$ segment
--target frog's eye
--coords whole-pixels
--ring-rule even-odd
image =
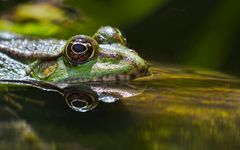
[[[123,45],[126,45],[126,39],[120,31],[119,29],[109,26],[104,26],[106,27],[102,27],[94,34],[93,38],[99,43],[102,44],[106,44],[119,43]]]
[[[70,64],[75,65],[82,64],[90,60],[96,55],[98,48],[98,44],[93,38],[86,36],[82,35],[78,35],[73,37],[68,41],[68,42],[65,48],[65,49],[64,53],[67,59]]]

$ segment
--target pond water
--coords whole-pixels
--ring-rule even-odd
[[[173,150],[225,150],[240,149],[240,80],[232,76],[204,69],[161,65],[155,63],[151,69],[153,75],[132,81],[116,83],[109,82],[105,83],[85,83],[70,85],[66,84],[56,85],[39,83],[32,85],[23,85],[19,83],[0,82],[0,150],[88,150],[92,149],[99,150],[158,150],[162,149]],[[90,0],[86,1],[60,0],[0,0],[0,29],[42,38],[47,37],[65,39],[77,34],[93,35],[100,26],[107,25],[115,26],[126,32],[129,47],[136,49],[143,58],[164,63],[175,63],[195,65],[222,69],[239,75],[239,51],[238,32],[239,14],[239,2],[233,0],[225,1],[193,1],[185,0],[181,1],[153,0],[138,1],[134,0]]]
[[[0,128],[0,149],[16,149],[23,150],[30,149],[49,150],[84,149],[143,149],[147,150],[170,149],[178,150],[183,149],[199,150],[206,149],[238,149],[240,146],[239,142],[240,136],[240,103],[239,99],[240,95],[240,81],[233,77],[216,72],[205,70],[188,68],[159,66],[151,69],[152,76],[129,82],[127,85],[135,90],[131,93],[140,94],[130,97],[121,99],[111,103],[99,101],[97,107],[84,113],[71,109],[66,103],[66,98],[60,92],[46,91],[28,86],[25,87],[7,84],[1,85]],[[84,90],[81,86],[74,85],[74,90],[79,89]],[[118,86],[107,84],[110,88]],[[67,94],[73,88],[67,88]],[[118,89],[124,89],[123,84]]]

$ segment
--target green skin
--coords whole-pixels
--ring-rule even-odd
[[[86,61],[75,64],[69,61],[68,55],[66,53],[67,46],[73,38],[67,41],[63,40],[49,39],[34,39],[13,34],[13,33],[0,32],[0,80],[32,80],[56,82],[65,82],[69,83],[95,81],[105,81],[128,80],[148,75],[148,64],[133,50],[126,46],[126,40],[118,29],[108,26],[105,27],[101,27],[92,37],[81,35],[92,41],[93,41],[94,53],[91,58],[87,59]]]

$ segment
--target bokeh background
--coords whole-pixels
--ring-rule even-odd
[[[148,60],[162,64],[179,65],[207,68],[218,70],[238,76],[240,76],[240,5],[240,1],[236,0],[178,0],[0,0],[0,30],[7,30],[30,35],[42,37],[68,38],[76,34],[85,34],[92,35],[100,26],[107,25],[115,26],[119,28],[125,33],[130,47],[136,49],[140,55]]]

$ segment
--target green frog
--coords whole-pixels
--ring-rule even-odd
[[[148,75],[149,74],[147,62],[138,55],[136,51],[127,47],[126,43],[126,39],[118,29],[110,26],[105,26],[98,29],[96,33],[92,37],[84,35],[77,35],[72,37],[68,40],[46,39],[38,39],[7,32],[0,32],[0,81],[10,81],[14,80],[23,81],[43,81],[55,83],[70,83],[96,81],[110,81],[129,80]]]

